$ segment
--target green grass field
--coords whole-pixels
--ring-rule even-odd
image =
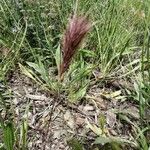
[[[77,136],[69,142],[70,149],[77,150],[87,149],[85,145],[93,144],[95,146],[88,149],[94,150],[103,149],[116,149],[114,150],[127,149],[150,150],[150,58],[150,0],[63,0],[1,0],[0,3],[0,149],[8,150],[21,149],[19,150],[32,149],[28,147],[29,140],[28,117],[25,119],[20,119],[20,123],[16,122],[15,112],[14,114],[15,107],[13,101],[14,97],[14,92],[11,88],[11,80],[15,75],[15,81],[23,80],[26,78],[44,92],[54,98],[59,103],[65,103],[68,110],[73,104],[76,108],[84,103],[90,104],[90,99],[95,100],[92,95],[89,99],[89,92],[92,87],[96,87],[99,91],[100,96],[108,101],[112,102],[117,99],[117,110],[114,108],[113,110],[118,119],[123,121],[126,125],[130,126],[126,139],[122,139],[118,133],[115,137],[107,130],[106,116],[100,115],[99,119],[99,124],[94,125],[88,122],[87,124],[94,135],[92,142],[84,139]],[[69,68],[65,71],[63,81],[58,80],[59,69],[58,65],[62,58],[61,54],[62,48],[62,38],[69,19],[74,14],[87,16],[92,26],[85,39],[72,60]],[[136,121],[125,113],[119,112],[121,105],[124,101],[129,108],[135,106],[138,111]],[[30,109],[30,104],[27,104],[24,113],[27,113]],[[135,115],[133,111],[127,113]],[[98,106],[96,101],[93,103]]]

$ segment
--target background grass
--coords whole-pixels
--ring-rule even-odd
[[[94,82],[106,82],[110,80],[123,79],[132,83],[135,87],[129,92],[127,87],[124,88],[128,91],[127,97],[131,97],[130,100],[135,100],[139,106],[141,118],[141,125],[138,130],[139,132],[143,129],[149,126],[148,121],[144,120],[145,110],[149,109],[150,99],[150,27],[150,9],[149,0],[103,0],[99,1],[95,0],[80,0],[82,1],[68,0],[63,1],[61,0],[35,0],[1,0],[0,3],[0,60],[0,82],[1,80],[6,87],[8,81],[8,77],[12,71],[14,72],[17,68],[47,90],[52,91],[55,93],[64,92],[68,95],[68,99],[73,102],[81,99],[85,94],[89,86]],[[57,80],[57,68],[56,63],[59,56],[61,38],[67,23],[68,19],[75,11],[79,14],[83,14],[88,15],[91,21],[94,25],[92,31],[89,33],[85,43],[73,61],[69,69],[66,73],[64,83],[60,84]],[[145,145],[141,146],[144,138],[140,137],[145,135],[143,134],[138,137],[139,148],[148,149],[148,142],[145,138]],[[1,126],[4,132],[4,137],[6,133],[5,131],[9,129],[14,130],[11,125],[6,126],[7,129],[4,129],[3,120]],[[99,71],[99,75],[96,80],[93,76],[93,71]],[[1,101],[6,98],[2,96]],[[11,136],[13,142],[14,135]],[[9,140],[5,136],[5,140]],[[5,109],[4,104],[2,108]]]

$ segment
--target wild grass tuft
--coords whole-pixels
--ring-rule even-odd
[[[17,70],[23,73],[44,89],[54,94],[59,92],[64,94],[72,103],[82,99],[86,94],[90,85],[97,84],[101,85],[101,82],[113,81],[118,80],[127,82],[124,88],[126,95],[130,101],[134,101],[138,106],[141,118],[139,127],[135,127],[134,142],[140,148],[149,149],[149,142],[145,134],[149,129],[147,117],[147,113],[150,107],[150,32],[150,19],[149,0],[103,0],[99,1],[95,0],[76,1],[68,0],[63,1],[59,0],[52,1],[46,0],[1,0],[0,5],[0,81],[9,82],[9,75]],[[15,122],[7,109],[12,105],[6,102],[5,91],[0,91],[0,107],[6,110],[7,114],[6,121],[1,115],[1,129],[3,133],[4,140],[2,146],[6,149],[11,149],[16,143],[17,139],[19,139],[18,145],[25,150],[27,143],[27,121],[23,119],[23,123],[19,128],[22,131],[14,130]],[[110,143],[115,139],[99,138],[99,142],[104,139]],[[134,86],[129,90],[128,86],[129,82]],[[85,35],[87,36],[82,46],[80,46]],[[58,79],[58,73],[60,78],[64,80],[60,83]],[[87,34],[91,27],[89,19],[92,24],[92,30]],[[68,21],[70,14],[73,14],[72,18]],[[127,118],[125,122],[132,124]],[[15,133],[19,133],[21,137],[17,137]],[[88,20],[85,16],[89,16]],[[64,35],[65,28],[66,30]]]
[[[62,50],[63,54],[63,58],[62,62],[60,66],[60,79],[61,79],[64,72],[68,69],[72,59],[80,45],[83,40],[83,39],[89,30],[90,30],[91,26],[86,17],[84,16],[79,16],[74,15],[69,22],[69,24],[65,32],[63,39]]]

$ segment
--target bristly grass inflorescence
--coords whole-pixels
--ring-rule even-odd
[[[63,75],[66,70],[68,69],[70,64],[73,57],[77,51],[81,44],[81,43],[86,35],[89,31],[91,27],[91,25],[86,16],[78,16],[74,15],[69,21],[68,25],[63,37],[62,44],[62,52],[63,56],[62,61],[60,65],[59,76],[61,80],[63,79]]]

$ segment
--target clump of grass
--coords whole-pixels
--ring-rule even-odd
[[[63,55],[63,59],[61,63],[59,72],[59,76],[62,81],[63,78],[63,74],[69,67],[71,61],[76,52],[84,38],[90,29],[91,27],[91,25],[88,20],[87,17],[83,16],[78,16],[74,15],[69,21],[69,23],[64,35],[63,39],[62,50]]]
[[[1,8],[0,39],[0,49],[8,49],[8,53],[4,53],[7,55],[0,55],[0,80],[4,79],[9,70],[16,67],[14,64],[22,63],[21,71],[41,85],[43,85],[44,89],[51,91],[57,91],[60,85],[53,70],[57,69],[54,56],[63,29],[66,24],[67,17],[75,6],[75,11],[90,13],[90,19],[98,22],[95,26],[89,37],[87,46],[83,49],[81,49],[82,53],[76,58],[75,62],[71,62],[77,52],[84,38],[89,31],[91,27],[87,17],[74,15],[69,21],[67,28],[63,37],[62,45],[62,49],[58,50],[62,54],[58,68],[58,72],[60,80],[63,80],[64,74],[67,70],[62,88],[69,96],[72,101],[81,99],[86,93],[87,87],[91,81],[96,79],[90,77],[94,65],[98,71],[97,81],[105,80],[118,77],[129,79],[134,83],[136,82],[134,92],[134,99],[136,99],[140,109],[141,117],[146,121],[144,117],[146,108],[149,109],[150,101],[149,90],[150,92],[150,64],[149,37],[150,12],[148,6],[148,0],[143,1],[139,0],[109,0],[98,2],[97,0],[77,1],[68,0],[64,1],[57,0],[53,3],[48,0],[26,1],[17,1],[1,0],[0,3]],[[3,128],[5,131],[13,130],[15,125],[12,121],[12,124],[4,124]],[[15,142],[16,138],[12,133],[12,146]],[[24,61],[28,64],[31,69],[24,67]],[[20,144],[22,145],[26,145],[25,139]],[[141,133],[139,137],[143,143]],[[23,125],[22,130],[26,132]],[[3,108],[6,106],[0,104]],[[93,56],[91,52],[95,53]],[[141,77],[137,76],[138,73]],[[145,128],[145,124],[142,128]],[[6,148],[7,143],[5,145]]]

